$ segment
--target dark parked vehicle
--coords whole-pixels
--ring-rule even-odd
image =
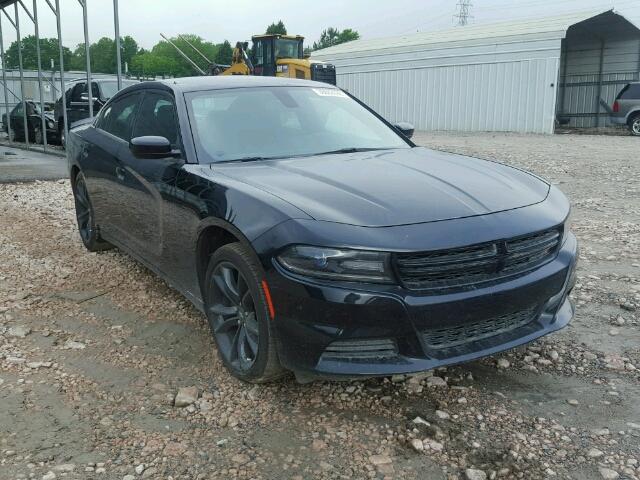
[[[42,132],[41,108],[39,104],[33,101],[24,101],[27,112],[27,124],[29,141],[42,144],[44,140]],[[19,102],[9,114],[11,128],[15,140],[22,141],[26,140],[24,125],[24,110],[23,103]],[[58,134],[53,113],[45,110],[45,120],[47,140],[48,143],[53,143],[58,141]],[[3,131],[8,133],[8,125],[6,114],[2,114]]]
[[[611,119],[614,124],[626,126],[634,136],[640,136],[640,82],[636,83],[631,83],[625,86],[618,95],[613,106],[613,111]]]
[[[575,283],[577,243],[569,228],[569,202],[558,189],[530,173],[494,162],[418,148],[401,131],[410,132],[411,126],[393,127],[363,104],[336,87],[304,80],[256,77],[201,77],[140,84],[122,91],[109,101],[97,118],[72,128],[68,151],[79,229],[84,244],[91,251],[117,246],[147,265],[206,313],[221,358],[233,375],[251,382],[269,381],[292,369],[300,379],[373,376],[414,372],[475,359],[520,345],[567,326],[574,312],[568,296]]]
[[[90,117],[89,112],[89,99],[86,79],[73,80],[68,84],[65,96],[67,108],[68,124],[71,125],[76,122]],[[118,92],[118,84],[116,78],[101,78],[92,80],[93,105],[94,115],[97,115],[106,102]],[[62,104],[62,97],[60,97],[55,104],[54,119],[55,117],[57,131],[63,145],[65,144],[65,137]],[[123,88],[139,83],[138,81],[132,80],[123,80]]]

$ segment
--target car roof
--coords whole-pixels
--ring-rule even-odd
[[[293,87],[338,88],[332,85],[324,83],[306,80],[275,77],[267,77],[239,75],[229,76],[210,76],[188,77],[172,79],[155,82],[147,82],[140,85],[139,88],[152,87],[162,85],[170,88],[176,91],[187,92],[220,89],[259,87],[268,87],[289,86]]]

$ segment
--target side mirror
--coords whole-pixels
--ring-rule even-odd
[[[141,158],[165,158],[172,155],[172,147],[170,142],[167,138],[158,136],[144,136],[133,138],[130,142],[130,150],[134,156]]]
[[[409,123],[405,122],[400,122],[395,124],[394,123],[394,127],[402,133],[406,138],[410,139],[413,137],[415,129],[413,125]]]

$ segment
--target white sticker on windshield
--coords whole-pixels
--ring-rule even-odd
[[[333,97],[347,98],[347,96],[342,90],[330,88],[314,88],[313,90],[316,94],[320,96]]]

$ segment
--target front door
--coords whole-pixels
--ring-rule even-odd
[[[261,39],[257,40],[254,47],[255,57],[255,63],[254,68],[256,75],[267,76],[276,76],[276,64],[274,54],[274,41],[271,37],[266,39]]]
[[[179,132],[174,98],[164,91],[147,90],[142,101],[133,129],[131,137],[157,136],[167,138],[176,153],[165,158],[136,158],[128,148],[120,150],[119,159],[124,172],[123,184],[127,192],[126,219],[125,225],[130,248],[162,270],[165,260],[164,255],[167,241],[166,210],[172,206],[165,204],[165,198],[173,194],[176,176],[184,162],[180,150]]]
[[[75,122],[88,118],[89,118],[89,102],[94,101],[94,116],[98,113],[100,106],[96,100],[99,94],[97,83],[92,83],[92,92],[93,96],[90,98],[88,94],[86,82],[78,82],[73,88],[70,96],[67,96],[67,112],[69,125],[71,125]]]
[[[128,206],[133,200],[126,184],[127,178],[125,168],[120,159],[122,150],[128,152],[131,133],[143,96],[141,92],[134,92],[118,99],[101,112],[95,122],[95,126],[88,129],[89,140],[87,150],[80,153],[85,159],[85,173],[89,196],[93,205],[96,222],[105,236],[126,241],[129,234]]]

